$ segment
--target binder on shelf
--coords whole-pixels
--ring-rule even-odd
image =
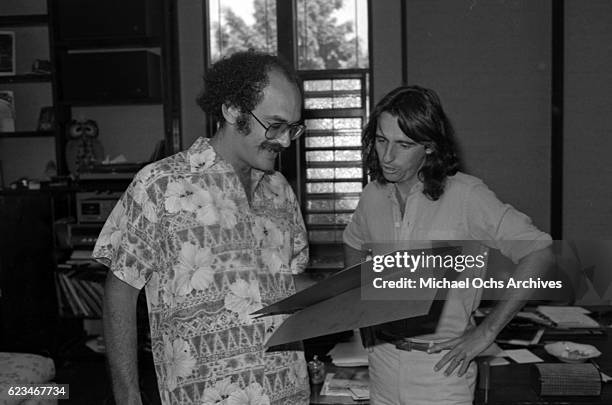
[[[56,280],[55,284],[56,294],[60,315],[61,316],[67,314],[71,310],[67,299],[60,279],[59,274],[56,274]]]
[[[93,290],[92,286],[95,282],[84,280],[77,280],[83,289],[85,293],[85,297],[89,298],[95,316],[102,317],[102,297],[97,294],[98,293]]]
[[[68,275],[64,274],[63,276],[65,277],[66,283],[67,286],[70,291],[71,295],[76,303],[79,309],[79,313],[83,314],[81,315],[89,316],[89,314],[85,305],[78,295],[75,288],[70,280]]]
[[[60,282],[60,286],[63,292],[63,295],[68,303],[73,316],[78,316],[80,312],[77,304],[74,300],[70,291],[68,287],[68,283],[67,278],[65,274],[59,273],[58,278]]]
[[[93,299],[85,289],[82,281],[74,277],[70,281],[74,287],[78,297],[86,308],[86,316],[99,316],[100,314],[98,313],[97,306]]]
[[[90,266],[86,263],[72,264],[65,263],[57,265],[58,270],[57,276],[58,282],[56,286],[60,304],[67,303],[60,308],[61,314],[67,314],[71,311],[73,316],[102,317],[102,306],[103,288],[102,284],[106,270],[95,266]]]

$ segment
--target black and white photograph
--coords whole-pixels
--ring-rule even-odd
[[[407,405],[612,404],[612,197],[612,2],[603,0],[8,0],[0,3],[0,404],[169,405]]]

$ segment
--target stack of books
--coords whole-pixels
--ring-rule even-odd
[[[57,278],[57,283],[56,283],[59,307],[61,316],[79,316],[95,318],[100,318],[102,314],[103,282],[105,275],[105,269],[88,266],[60,265],[61,271],[56,272]]]

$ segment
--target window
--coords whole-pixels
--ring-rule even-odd
[[[307,130],[302,142],[302,166],[301,199],[311,247],[311,267],[342,268],[342,233],[357,205],[365,180],[361,150],[361,133],[367,114],[367,71],[362,70],[354,71],[313,71],[301,73],[304,83],[304,116]]]
[[[208,0],[209,50],[209,62],[213,63],[222,57],[242,50],[253,49],[274,54],[277,52],[277,31],[276,0]]]
[[[208,0],[205,9],[208,15],[208,60],[210,64],[225,55],[250,48],[271,53],[282,53],[285,59],[296,63],[295,67],[303,81],[304,105],[304,116],[307,132],[290,150],[287,161],[292,163],[280,168],[293,185],[301,204],[309,236],[311,251],[310,268],[342,269],[342,232],[353,214],[367,179],[363,167],[361,149],[361,133],[368,113],[369,97],[368,0]],[[299,164],[297,170],[293,164],[294,155]]]

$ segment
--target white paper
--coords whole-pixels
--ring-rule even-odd
[[[543,362],[543,360],[537,356],[527,349],[517,349],[513,350],[505,350],[505,355],[514,361],[521,364],[530,363]]]
[[[367,351],[363,348],[359,334],[359,330],[355,330],[349,342],[344,342],[336,344],[332,350],[328,353],[332,358],[332,362],[335,366],[342,367],[368,366],[368,358]]]
[[[599,327],[599,324],[593,319],[586,315],[589,311],[581,307],[571,306],[538,306],[537,311],[552,321],[556,323],[558,327],[575,328],[594,328]]]

